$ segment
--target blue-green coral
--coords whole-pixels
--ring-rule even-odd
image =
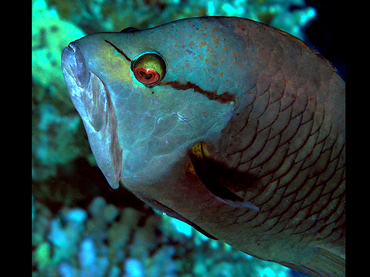
[[[63,76],[61,69],[61,50],[71,41],[79,38],[85,35],[83,31],[71,23],[61,19],[58,14],[55,8],[50,8],[44,0],[33,0],[32,45],[32,79],[33,83],[32,98],[32,148],[33,160],[32,175],[35,180],[44,180],[56,174],[56,166],[68,163],[77,157],[86,153],[86,146],[75,143],[79,141],[77,133],[79,126],[81,123],[79,117],[74,109],[65,86]]]
[[[104,31],[119,31],[126,27],[133,26],[141,29],[151,27],[182,18],[209,15],[240,16],[269,24],[303,39],[302,29],[306,22],[315,16],[315,9],[305,6],[304,0],[233,0],[229,1],[213,0],[136,0],[130,1],[122,0],[68,1],[46,0],[32,0],[33,19],[32,35],[32,177],[40,186],[34,186],[34,195],[32,202],[32,254],[33,276],[91,276],[129,277],[182,276],[186,277],[201,276],[251,276],[282,277],[287,276],[292,271],[277,264],[264,262],[235,250],[220,242],[208,239],[187,225],[169,217],[153,213],[149,208],[139,211],[132,207],[120,208],[112,204],[108,204],[103,197],[96,197],[83,207],[76,207],[67,200],[58,212],[52,211],[42,201],[39,194],[47,194],[49,190],[35,191],[39,187],[51,185],[60,186],[58,168],[63,167],[69,168],[76,158],[81,157],[94,163],[80,119],[71,102],[64,82],[60,64],[62,50],[68,43],[89,33]],[[53,176],[53,182],[47,182]]]
[[[277,264],[261,261],[238,251],[218,241],[209,240],[193,229],[189,229],[171,218],[153,213],[144,213],[131,208],[121,209],[111,204],[107,204],[103,197],[95,197],[86,210],[79,208],[63,208],[58,215],[52,216],[47,208],[36,202],[36,215],[33,228],[33,265],[34,269],[33,276],[61,276],[66,277],[79,276],[100,277],[107,276],[145,276],[149,277],[202,276],[236,277],[247,276],[284,277],[289,275],[290,270]],[[178,230],[185,227],[186,233]],[[34,228],[39,228],[38,233]]]

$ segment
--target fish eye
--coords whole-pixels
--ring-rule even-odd
[[[140,31],[140,30],[134,27],[128,27],[120,31],[122,33],[127,33]]]
[[[166,65],[164,60],[162,56],[155,52],[146,52],[133,59],[131,65],[131,69],[133,72],[136,79],[143,84],[148,86],[152,86],[158,84],[164,77],[166,73]]]

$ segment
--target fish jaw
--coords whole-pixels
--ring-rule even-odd
[[[111,187],[115,189],[119,187],[119,181],[121,177],[122,165],[122,157],[123,151],[119,144],[117,134],[117,121],[115,111],[111,101],[109,92],[99,77],[96,76],[87,66],[84,55],[78,45],[78,42],[72,42],[63,50],[62,57],[62,66],[64,78],[72,101],[75,107],[82,119],[89,141],[90,147],[98,165]]]

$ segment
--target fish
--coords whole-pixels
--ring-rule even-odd
[[[345,268],[345,82],[332,65],[316,51],[288,33],[265,24],[237,17],[201,17],[183,19],[145,30],[130,27],[119,32],[90,34],[69,44],[62,52],[62,70],[71,99],[83,122],[92,152],[109,185],[114,189],[123,186],[156,210],[185,222],[212,239],[218,239],[245,253],[263,260],[275,262],[311,276],[345,276]]]

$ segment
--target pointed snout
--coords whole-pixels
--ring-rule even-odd
[[[76,84],[81,88],[85,87],[89,84],[90,78],[90,72],[86,66],[86,62],[83,54],[76,42],[72,42],[62,51],[62,65],[63,69],[67,71],[70,76],[74,76]]]

